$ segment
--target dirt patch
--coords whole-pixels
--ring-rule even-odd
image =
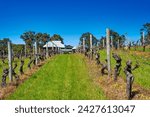
[[[89,59],[85,57],[85,60],[87,64],[87,66],[89,73],[90,76],[93,80],[95,84],[96,85],[97,85],[103,90],[105,95],[106,95],[107,99],[114,100],[125,100],[127,99],[126,94],[126,83],[125,79],[124,79],[120,77],[117,78],[119,79],[115,82],[113,79],[113,76],[110,78],[107,77],[107,75],[102,76],[100,72],[101,68],[102,67],[98,66],[94,60],[89,60]],[[150,100],[150,90],[145,89],[139,85],[134,83],[133,85],[132,96],[132,100]]]
[[[106,95],[109,98],[107,99],[118,100],[125,100],[127,99],[126,94],[126,83],[123,79],[119,77],[116,83],[111,77],[111,79],[105,78],[100,77],[98,83],[99,81],[99,84],[104,91]],[[132,96],[132,100],[149,100],[150,98],[150,91],[145,89],[138,85],[134,83],[133,85]]]
[[[33,73],[37,72],[40,68],[40,67],[44,65],[46,61],[42,62],[40,62],[37,66],[33,66],[32,68],[27,70],[23,75],[19,76],[20,78],[18,85],[17,87],[16,84],[14,82],[12,83],[7,84],[7,87],[3,88],[0,88],[0,100],[3,100],[4,99],[14,92],[20,84],[21,84],[31,76],[32,76]]]

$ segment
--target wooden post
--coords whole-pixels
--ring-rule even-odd
[[[81,51],[82,47],[81,49],[82,45],[80,41],[79,46],[79,53],[81,53]]]
[[[38,50],[37,43],[37,39],[35,42],[35,52],[36,62],[36,66],[38,63]]]
[[[93,54],[92,47],[93,49],[92,44],[92,35],[90,33],[90,49],[91,55],[91,59],[93,59]]]
[[[111,46],[113,50],[113,37],[111,35]]]
[[[145,33],[143,31],[142,35],[143,39],[142,40],[142,44],[144,47],[145,43]]]
[[[145,52],[145,33],[143,31],[143,41],[142,39],[143,43],[142,41],[143,45],[142,43],[143,47],[143,52]]]
[[[85,54],[85,38],[83,38],[83,51]]]
[[[48,41],[46,44],[46,57],[47,59],[49,55],[48,50]]]
[[[12,56],[12,61],[14,61],[14,52],[11,46],[11,50],[12,52],[11,53],[12,55],[11,56]],[[12,46],[12,45],[11,45]]]
[[[8,57],[9,71],[9,81],[12,82],[13,81],[12,72],[12,54],[11,43],[12,42],[8,41]]]
[[[25,57],[27,57],[27,53],[26,42],[25,45]]]
[[[90,50],[92,53],[92,35],[90,33]]]
[[[33,44],[33,56],[35,53],[35,49],[34,51],[35,48]]]
[[[110,31],[107,27],[106,32],[106,39],[107,53],[107,58],[108,72],[108,78],[110,78],[111,72],[111,67],[110,63],[111,65],[110,54]]]
[[[103,37],[103,48],[105,48],[105,41]]]
[[[120,48],[120,42],[118,38],[118,51]]]

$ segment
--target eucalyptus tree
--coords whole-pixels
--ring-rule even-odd
[[[31,53],[32,51],[32,49],[35,42],[35,32],[33,31],[27,31],[29,32],[25,32],[19,37],[22,38],[25,43],[27,47],[29,47]]]
[[[141,29],[141,31],[144,31],[145,33],[145,39],[146,43],[150,44],[150,23],[146,23],[146,25],[145,23]]]
[[[90,47],[90,35],[92,35],[92,44],[93,46],[97,46],[98,39],[91,33],[89,32],[85,33],[83,33],[80,38],[80,42],[81,46],[83,43],[83,39],[85,39],[85,46],[89,51]]]
[[[141,29],[140,28],[141,39],[140,39],[143,47],[143,51],[145,51],[146,46],[149,45],[150,45],[150,23],[145,23]]]
[[[62,41],[60,42],[64,44],[64,40],[63,42],[64,39],[58,34],[54,34],[50,39],[50,41]]]
[[[35,41],[36,41],[38,46],[41,47],[42,39],[43,34],[39,32],[40,33],[36,33],[35,36]]]
[[[113,43],[112,43],[117,49],[117,45],[118,47],[123,45],[125,41],[126,40],[125,35],[120,35],[119,33],[112,30],[110,30],[110,36],[112,37]]]
[[[46,33],[43,33],[42,36],[41,40],[41,44],[44,45],[49,41],[50,41],[50,35]]]

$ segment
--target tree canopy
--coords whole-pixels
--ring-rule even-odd
[[[4,38],[0,40],[0,50],[3,51],[7,51],[7,42],[11,40],[8,38]]]
[[[140,30],[141,37],[141,41],[143,44],[142,40],[143,36],[142,38],[142,32],[145,32],[145,44],[150,44],[150,23],[145,23]]]
[[[35,41],[35,32],[33,31],[29,31],[24,33],[19,37],[23,39],[23,40],[30,49],[31,49]]]
[[[41,32],[37,33],[36,32],[35,39],[40,47],[43,47],[46,43],[47,42],[50,40],[50,35],[46,33],[39,33]]]
[[[60,36],[61,35],[55,34],[49,39],[52,41],[62,41],[60,42],[64,44],[64,40],[63,42],[64,39]]]
[[[90,35],[92,35],[92,45],[95,46],[97,45],[98,40],[92,33],[88,32],[87,33],[83,33],[81,37],[80,38],[80,42],[79,42],[82,46],[83,40],[84,38],[85,40],[85,44],[86,48],[88,48],[89,50],[90,46]]]
[[[113,40],[113,46],[117,46],[118,42],[119,39],[119,42],[120,46],[124,44],[125,40],[126,40],[125,35],[121,35],[117,32],[113,30],[110,30],[110,38],[112,42]],[[100,44],[103,44],[103,40],[105,40],[105,45],[106,43],[106,37],[102,36],[100,40]]]
[[[112,30],[110,30],[110,35],[113,41],[113,45],[115,45],[115,47],[119,39],[120,46],[124,44],[125,40],[126,40],[125,35],[120,35],[119,33]]]

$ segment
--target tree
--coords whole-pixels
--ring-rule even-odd
[[[35,39],[39,45],[42,41],[42,38],[43,34],[39,32],[40,33],[36,33],[35,35]]]
[[[2,51],[6,53],[7,51],[7,45],[8,43],[7,42],[11,40],[8,38],[2,38],[4,39],[0,40],[0,49],[1,53]]]
[[[62,44],[64,44],[63,39],[60,35],[56,34],[55,34],[49,39],[52,41],[61,41]]]
[[[85,41],[85,46],[88,50],[90,47],[90,35],[92,35],[92,45],[95,46],[97,45],[98,39],[96,39],[96,37],[92,34],[89,32],[85,33],[84,32],[80,38],[80,42],[79,42],[82,46],[83,40],[84,37]]]
[[[100,38],[100,44],[102,48],[103,46],[106,45],[106,37],[103,36]],[[105,42],[103,43],[103,42]],[[105,44],[103,45],[103,44]]]
[[[38,45],[40,48],[44,48],[43,47],[50,39],[50,35],[46,33],[41,34],[43,33],[38,33],[37,32],[36,37],[38,41]]]
[[[42,36],[41,44],[42,43],[44,46],[49,40],[50,42],[50,35],[46,33],[45,32]]]
[[[116,48],[119,40],[119,46],[122,46],[124,44],[125,40],[126,40],[125,35],[121,35],[118,33],[112,30],[110,30],[110,36],[111,36],[113,40],[113,44]]]
[[[39,32],[40,33],[36,33],[35,36],[35,41],[37,41],[37,45],[40,47],[43,46],[42,38],[43,34]]]
[[[30,49],[31,52],[35,41],[35,32],[33,31],[29,31],[24,33],[19,37],[22,38],[25,43],[26,43],[27,47],[31,48]]]
[[[150,23],[145,23],[141,29],[140,28],[141,39],[140,39],[143,46],[143,43],[146,45],[150,44]],[[145,42],[142,41],[143,39],[142,33],[145,32]]]

